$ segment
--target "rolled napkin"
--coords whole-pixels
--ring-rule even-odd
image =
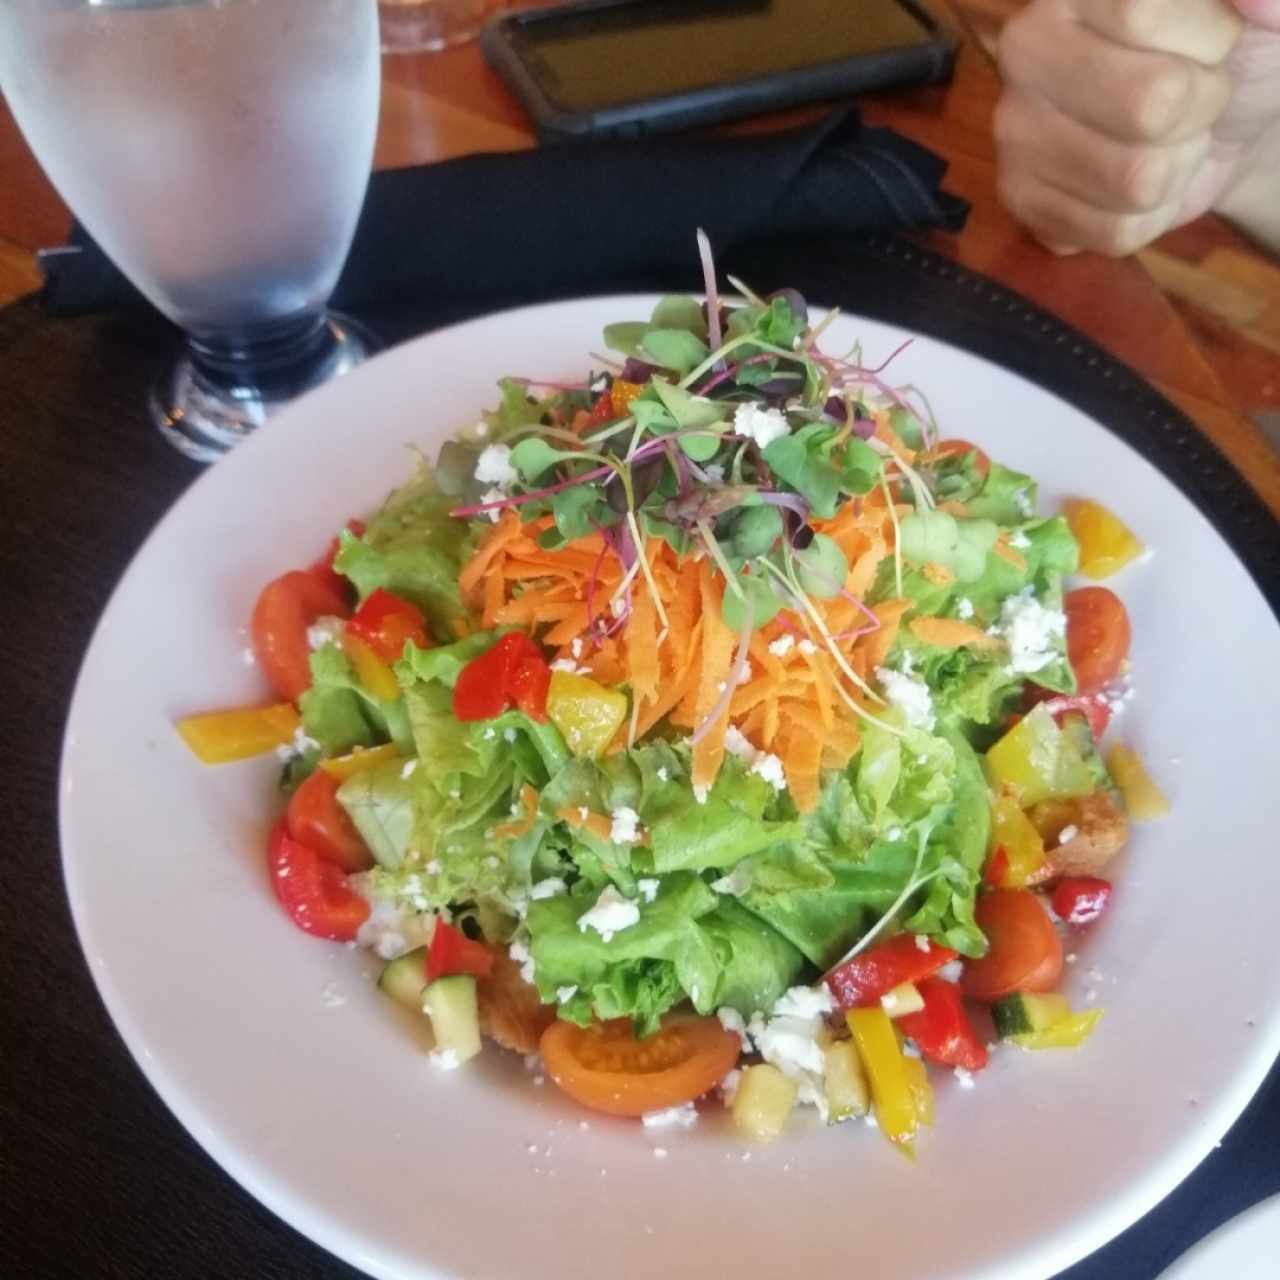
[[[814,127],[742,137],[704,136],[566,146],[514,153],[476,156],[374,174],[333,303],[355,309],[427,298],[531,298],[606,288],[613,281],[672,272],[687,273],[695,228],[705,228],[718,252],[764,237],[829,235],[855,231],[924,228],[961,229],[969,203],[940,189],[947,163],[935,154],[889,129],[864,127],[856,108],[836,112]],[[48,310],[64,314],[110,308],[142,299],[78,224],[67,247],[42,256]]]

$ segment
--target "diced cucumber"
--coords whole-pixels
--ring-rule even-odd
[[[997,1033],[1003,1038],[1026,1033],[1042,1031],[1072,1014],[1069,1003],[1061,994],[1016,993],[992,1004],[992,1013]]]
[[[427,984],[425,973],[426,947],[420,947],[389,961],[382,970],[377,981],[378,988],[402,1005],[421,1011],[423,991]]]
[[[1089,1038],[1102,1016],[1104,1011],[1098,1007],[1086,1011],[1071,1013],[1042,1030],[1019,1034],[1009,1037],[1010,1041],[1023,1049],[1036,1050],[1059,1048],[1077,1048]]]
[[[781,1134],[796,1100],[798,1089],[797,1083],[771,1064],[758,1064],[744,1069],[732,1105],[732,1114],[735,1127],[746,1136],[756,1141],[766,1143],[776,1140]]]
[[[865,1115],[869,1106],[869,1093],[864,1071],[852,1040],[832,1042],[824,1051],[824,1086],[831,1124],[838,1123],[846,1119]]]
[[[924,1001],[917,987],[912,982],[905,982],[894,988],[881,997],[881,1006],[890,1018],[897,1018],[920,1011],[924,1008]]]
[[[477,1002],[476,979],[471,975],[450,975],[438,979],[429,985],[422,994],[422,1009],[430,1018],[438,1055],[446,1065],[456,1066],[478,1054],[481,1048]]]

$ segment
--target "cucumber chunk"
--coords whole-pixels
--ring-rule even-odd
[[[429,985],[422,994],[422,1008],[430,1019],[436,1043],[437,1060],[441,1065],[453,1067],[477,1055],[481,1048],[478,1013],[476,979],[470,975],[450,975],[438,979]]]
[[[1072,1012],[1066,997],[1057,994],[1016,993],[994,1003],[992,1013],[997,1033],[1003,1038],[1026,1033],[1042,1031],[1069,1016]]]
[[[382,970],[377,981],[379,989],[396,1001],[410,1008],[421,1011],[423,992],[427,984],[425,970],[426,947],[420,947],[389,961]]]

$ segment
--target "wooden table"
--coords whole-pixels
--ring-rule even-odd
[[[1201,426],[1275,510],[1280,514],[1280,461],[1215,371],[1203,343],[1139,259],[1115,261],[1091,255],[1059,259],[1032,241],[1003,209],[996,196],[991,117],[1000,88],[996,72],[966,22],[991,16],[990,0],[933,0],[933,7],[966,32],[952,86],[869,96],[863,103],[868,122],[893,127],[942,154],[950,163],[948,187],[971,200],[974,210],[961,236],[930,235],[934,248],[1024,294],[1085,332],[1141,373]],[[528,118],[473,45],[439,54],[385,59],[382,110],[375,162],[379,167],[405,166],[470,153],[531,147],[535,143]],[[0,302],[38,284],[31,252],[65,236],[70,218],[24,144],[5,106],[0,107]]]

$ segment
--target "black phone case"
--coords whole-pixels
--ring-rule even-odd
[[[634,137],[697,126],[712,125],[815,101],[828,100],[876,90],[950,81],[957,40],[913,0],[892,0],[919,20],[931,36],[925,43],[813,66],[631,102],[587,112],[562,109],[550,97],[520,38],[524,28],[552,17],[625,7],[636,0],[580,0],[573,4],[527,10],[492,19],[481,35],[481,47],[487,61],[506,81],[535,122],[539,139],[547,143]]]

